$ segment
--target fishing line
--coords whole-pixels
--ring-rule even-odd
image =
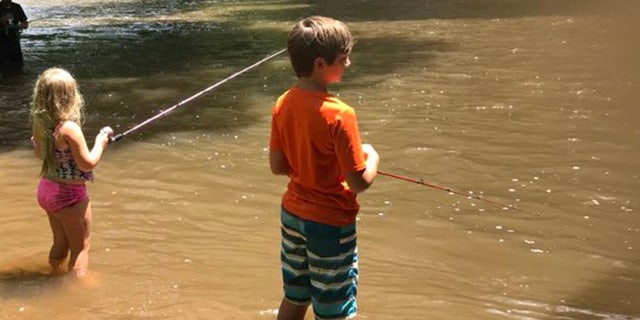
[[[169,108],[164,110],[156,115],[138,124],[124,132],[113,136],[108,143],[119,141],[127,135],[160,118],[164,116],[183,105],[201,96],[210,91],[231,80],[248,71],[273,58],[286,51],[286,48],[269,55],[257,62],[233,74],[222,80],[199,92],[181,101]]]
[[[454,194],[476,199],[482,201],[496,205],[500,205],[504,209],[508,209],[513,208],[521,211],[525,211],[510,204],[503,203],[484,198],[480,196],[471,194],[467,194],[463,192],[452,189],[448,187],[443,186],[439,186],[431,183],[425,182],[422,178],[416,179],[411,178],[404,176],[382,171],[378,171],[378,174],[390,177],[397,179],[414,183],[426,186],[432,188],[448,192]]]

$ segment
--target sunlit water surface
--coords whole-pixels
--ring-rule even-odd
[[[433,188],[383,176],[360,199],[362,207],[358,223],[360,253],[359,316],[364,319],[640,319],[640,188],[637,38],[632,7],[619,10],[610,2],[558,0],[408,1],[301,2],[285,1],[64,1],[22,0],[22,4],[33,23],[22,35],[26,66],[23,73],[0,75],[0,296],[0,319],[274,319],[282,293],[279,264],[279,203],[287,179],[271,175],[267,162],[271,107],[275,98],[295,80],[286,56],[280,56],[110,145],[89,188],[94,208],[90,278],[81,284],[46,275],[51,236],[46,217],[34,200],[39,166],[29,147],[28,103],[37,74],[51,65],[67,68],[77,77],[87,101],[85,132],[91,141],[101,126],[110,125],[119,133],[285,46],[286,35],[296,18],[314,13],[334,16],[348,23],[357,39],[352,66],[334,92],[357,109],[363,139],[376,147],[383,158],[379,169],[474,196],[469,198]]]

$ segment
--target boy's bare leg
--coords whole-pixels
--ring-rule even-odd
[[[309,305],[297,305],[290,302],[284,297],[279,308],[277,320],[303,320],[307,311]]]

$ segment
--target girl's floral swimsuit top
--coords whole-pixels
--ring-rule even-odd
[[[91,171],[87,172],[80,170],[77,165],[72,155],[71,150],[68,148],[63,150],[56,149],[55,154],[57,161],[58,165],[56,169],[56,177],[60,179],[82,180],[89,181],[94,181],[94,176]]]
[[[55,156],[58,164],[56,170],[56,178],[61,179],[77,180],[94,181],[94,176],[91,171],[86,172],[81,170],[78,167],[72,155],[70,147],[66,149],[55,149]],[[61,125],[60,123],[54,130],[52,135],[55,139],[58,134],[58,130]]]

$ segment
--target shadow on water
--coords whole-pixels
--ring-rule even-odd
[[[3,78],[0,84],[4,93],[0,98],[3,116],[0,122],[0,133],[5,138],[0,145],[0,152],[10,151],[18,147],[28,147],[28,106],[32,83],[40,72],[50,66],[61,66],[70,70],[79,80],[89,106],[87,126],[91,129],[94,115],[99,114],[103,123],[119,123],[125,128],[136,123],[139,119],[165,108],[219,80],[269,53],[285,46],[286,30],[247,28],[248,21],[294,21],[299,17],[314,14],[331,15],[346,21],[368,21],[426,19],[492,18],[588,13],[596,7],[593,0],[557,0],[417,1],[395,2],[376,0],[349,2],[330,0],[322,3],[310,2],[305,6],[279,7],[275,9],[267,2],[241,1],[237,4],[251,4],[250,9],[225,12],[226,22],[192,22],[170,21],[158,22],[104,23],[88,26],[80,24],[41,28],[35,26],[23,35],[23,43],[27,65],[24,75],[14,83],[6,84],[11,79]],[[72,13],[85,18],[98,15],[106,21],[124,17],[145,18],[201,10],[218,5],[207,1],[165,1],[158,0],[120,3],[92,3],[81,6],[48,6],[42,10],[40,19],[52,19],[73,20]],[[374,61],[368,55],[387,54],[394,48],[398,64],[408,61],[415,52],[429,50],[454,50],[456,45],[438,42],[429,43],[393,38],[369,38],[360,42],[354,56],[363,55],[366,48],[368,61]],[[110,86],[115,91],[124,91],[139,88],[148,90],[150,86],[179,90],[181,94],[170,101],[165,98],[149,102],[150,106],[139,101],[112,101],[102,104],[95,103],[95,97],[108,88],[103,85],[93,87],[90,80],[138,78]],[[354,74],[359,72],[387,74],[399,66],[392,63],[381,66],[365,62],[353,67]],[[211,107],[233,105],[235,114],[242,114],[245,98],[225,99],[221,94],[218,99],[206,100],[200,105],[212,102]],[[216,130],[222,118],[199,119],[195,124],[188,115],[189,129]],[[179,74],[198,74],[203,70],[219,70],[216,79],[188,78]],[[275,95],[287,86],[292,74],[287,71],[287,75],[272,75],[281,78],[282,87],[271,87],[269,94]],[[169,123],[145,130],[145,136],[174,129]],[[253,76],[242,81],[246,89],[262,86]],[[180,83],[162,82],[173,77],[179,79]],[[237,122],[245,126],[249,121]]]
[[[351,88],[368,88],[374,85],[382,78],[386,78],[398,70],[401,66],[420,66],[426,68],[436,67],[435,59],[443,52],[450,52],[459,50],[459,44],[438,39],[428,40],[415,40],[410,37],[403,38],[395,37],[378,37],[374,38],[362,38],[357,40],[352,57],[353,64],[350,68],[348,77],[359,79],[340,85]],[[359,74],[366,75],[366,77],[358,77]],[[379,63],[380,59],[386,63]]]
[[[299,7],[288,11],[274,10],[259,14],[272,20],[288,21],[295,17],[301,17],[313,14],[329,15],[347,21],[388,21],[411,20],[444,19],[484,19],[530,17],[536,16],[590,14],[599,11],[604,2],[597,0],[485,0],[481,1],[469,0],[424,0],[402,1],[374,0],[344,1],[338,0],[318,1],[306,1],[309,7]],[[625,0],[616,0],[623,3]],[[295,4],[299,1],[290,1]],[[247,16],[252,13],[246,12]]]
[[[168,15],[180,11],[197,10],[201,7],[200,3],[204,3],[207,1],[180,1],[150,0],[143,1],[121,2],[95,2],[85,5],[62,5],[52,4],[42,8],[33,14],[35,20],[44,19],[57,19],[72,20],[80,18],[101,17],[105,16],[112,18],[130,18],[134,16],[137,18],[152,17],[160,15]]]
[[[52,275],[45,271],[48,267],[27,269],[19,268],[8,270],[0,270],[0,297],[5,298],[32,298],[44,290],[54,289],[64,285],[68,279],[64,276],[60,275]]]
[[[268,55],[282,47],[284,34],[268,30],[246,30],[231,24],[187,23],[141,23],[131,25],[107,25],[87,27],[72,27],[41,29],[23,36],[23,44],[27,66],[23,74],[3,76],[0,82],[1,89],[0,106],[3,115],[0,119],[0,133],[3,137],[0,147],[0,152],[10,151],[18,147],[28,147],[29,126],[28,121],[28,111],[32,86],[40,71],[52,66],[58,66],[68,69],[78,80],[87,103],[87,127],[92,128],[93,119],[99,114],[102,123],[119,124],[126,128],[154,114],[157,110],[166,108]],[[157,91],[161,90],[176,92],[175,96],[152,99],[109,101],[97,103],[96,99],[107,90],[127,98],[134,98],[130,92]],[[149,135],[175,128],[165,121],[163,126],[151,128],[144,133]],[[241,80],[247,88],[256,88],[255,77],[259,70]],[[237,109],[248,104],[239,99],[234,100],[221,98],[224,108],[232,103]],[[204,121],[198,127],[202,129],[217,128]],[[210,119],[215,123],[221,119]]]
[[[28,65],[18,81],[2,85],[6,95],[0,96],[0,105],[5,116],[0,121],[0,133],[5,138],[0,145],[0,153],[20,147],[29,147],[28,106],[33,83],[39,72],[51,66],[61,66],[72,72],[79,82],[88,106],[86,127],[91,131],[105,124],[118,124],[124,130],[262,58],[269,53],[284,47],[286,43],[286,30],[248,27],[247,18],[262,21],[276,20],[270,6],[266,6],[249,14],[241,10],[228,13],[226,22],[143,22],[34,28],[23,35],[23,48]],[[234,81],[239,85],[228,84],[198,101],[191,111],[182,110],[172,113],[170,121],[161,121],[145,129],[144,136],[151,137],[155,134],[180,130],[200,130],[209,131],[232,130],[252,123],[252,117],[244,111],[251,90],[262,91],[263,95],[276,96],[292,82],[294,74],[288,69],[265,65]],[[448,50],[454,47],[444,43],[429,43],[384,37],[363,39],[358,45],[364,50],[378,48],[397,48],[392,54],[398,55],[398,62],[409,60],[414,52],[428,50]],[[200,10],[204,5],[196,1],[192,9],[176,5],[177,9],[163,7],[160,1],[121,5],[94,4],[75,9],[66,8],[67,12],[101,12],[102,16],[134,15],[138,6],[157,6],[165,9],[151,10],[164,15],[174,10]],[[391,62],[381,66],[366,62],[353,69],[354,74],[366,69],[367,74],[388,74],[398,67]],[[294,7],[278,10],[277,18],[294,22],[302,12]],[[168,98],[166,94],[153,98],[135,96],[135,92],[155,92],[163,91],[177,93]],[[64,18],[63,14],[57,10],[52,10],[55,17]],[[110,93],[122,99],[100,98]],[[371,50],[372,54],[390,54],[386,49],[384,53],[379,50]],[[227,122],[229,115],[242,121]],[[205,113],[208,117],[200,117],[197,113]],[[99,116],[101,124],[94,123]],[[215,113],[211,109],[222,110]]]
[[[376,0],[349,2],[330,0],[322,3],[310,2],[304,5],[291,1],[277,2],[275,9],[272,2],[240,1],[236,5],[249,5],[248,9],[232,10],[224,14],[225,21],[184,22],[177,20],[155,21],[140,21],[144,19],[201,10],[221,5],[205,1],[156,1],[109,2],[72,6],[45,6],[35,13],[39,19],[56,19],[68,22],[61,26],[39,28],[35,25],[22,36],[27,68],[18,80],[8,84],[3,78],[0,106],[4,115],[0,121],[0,133],[5,138],[0,145],[0,153],[29,145],[28,107],[32,84],[38,73],[50,66],[60,66],[68,69],[77,77],[88,104],[87,129],[108,124],[119,124],[121,129],[127,128],[145,119],[272,52],[285,46],[286,30],[248,27],[252,21],[294,22],[299,17],[314,14],[331,15],[346,21],[360,21],[512,17],[571,13],[588,11],[594,1],[556,0],[426,1],[395,2]],[[243,106],[248,105],[248,95],[238,95],[236,91],[246,92],[246,88],[263,88],[264,80],[254,74],[241,80],[243,87],[226,96],[228,88],[220,88],[217,92],[197,103],[199,108],[234,109],[228,113],[204,111],[209,117],[197,117],[194,111],[180,111],[171,115],[172,122],[162,121],[145,129],[145,138],[158,133],[177,130],[176,124],[189,124],[182,129],[211,131],[232,129],[252,123]],[[352,69],[354,76],[361,72],[383,75],[391,73],[419,52],[456,50],[456,45],[435,40],[430,43],[404,38],[381,37],[361,39],[353,57],[365,56]],[[268,77],[275,77],[279,86],[269,86],[264,93],[274,96],[288,86],[292,79],[291,71],[272,70]],[[170,100],[165,96],[140,101],[125,92],[162,90],[178,92]],[[375,54],[394,55],[397,59],[382,66],[375,64]],[[120,101],[104,99],[98,102],[98,97],[108,90],[123,96]],[[97,25],[83,25],[79,20],[99,17]],[[229,114],[244,120],[231,123],[223,117]],[[371,83],[351,84],[364,87]],[[122,19],[129,19],[132,23],[122,23]],[[99,80],[114,79],[107,84]],[[98,116],[101,124],[93,124]]]
[[[598,0],[486,0],[482,1],[466,0],[423,0],[401,1],[375,0],[343,1],[339,0],[318,1],[296,1],[290,0],[274,1],[237,0],[233,2],[235,6],[250,5],[251,10],[234,12],[233,18],[239,21],[253,20],[257,18],[275,21],[293,21],[300,17],[315,14],[329,15],[350,21],[449,19],[483,19],[592,13],[602,6],[602,1]],[[36,12],[33,19],[75,19],[74,14],[79,14],[84,17],[94,17],[107,15],[112,18],[151,17],[179,12],[199,11],[218,4],[205,0],[180,1],[176,0],[140,0],[125,2],[99,2],[86,5],[70,6],[51,5]],[[270,9],[266,7],[275,4],[295,4],[293,8],[279,9]],[[258,10],[254,9],[261,6],[265,7]]]

